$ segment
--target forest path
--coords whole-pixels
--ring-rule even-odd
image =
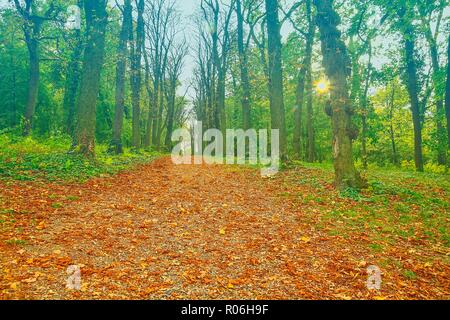
[[[5,298],[60,299],[287,299],[362,298],[375,295],[367,290],[365,266],[357,264],[367,258],[359,246],[337,241],[323,234],[304,217],[306,211],[316,210],[310,207],[295,207],[281,196],[286,180],[280,179],[263,179],[258,170],[233,166],[173,165],[170,158],[163,158],[110,178],[96,179],[81,185],[35,185],[11,186],[4,189],[2,196],[16,213],[15,231],[2,234],[0,268],[0,297]],[[66,270],[72,264],[81,268],[81,291],[72,291],[65,288],[67,277]],[[5,239],[20,236],[21,246],[5,245]],[[34,213],[32,221],[28,218],[26,213]]]

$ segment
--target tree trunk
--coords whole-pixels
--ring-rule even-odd
[[[306,87],[307,97],[307,140],[308,149],[306,160],[311,163],[316,160],[315,137],[314,128],[313,121],[314,123],[313,105],[312,86],[313,88],[312,81],[312,69],[310,64],[308,70],[306,83],[307,83]]]
[[[110,147],[110,151],[119,154],[123,153],[122,138],[123,119],[124,113],[125,91],[125,86],[126,70],[128,51],[128,43],[132,29],[132,11],[131,0],[125,0],[123,9],[123,18],[117,53],[116,78],[115,107],[115,113],[113,131],[113,135]]]
[[[17,90],[16,86],[17,82],[16,67],[16,61],[14,55],[15,54],[11,54],[10,59],[12,70],[11,89],[12,97],[11,101],[12,107],[13,113],[12,111],[11,127],[15,127],[17,124]]]
[[[404,36],[406,72],[406,83],[410,100],[412,115],[414,130],[414,155],[416,170],[420,172],[424,171],[422,148],[422,129],[418,91],[417,67],[414,56],[415,50],[415,43],[412,30],[408,30]]]
[[[431,28],[429,24],[427,24],[425,32],[426,32],[426,38],[428,42],[430,49],[430,54],[432,63],[433,71],[433,76],[436,110],[436,123],[438,142],[438,153],[437,158],[438,164],[442,165],[446,165],[446,153],[447,149],[446,145],[445,128],[443,124],[444,119],[445,115],[444,106],[444,93],[438,81],[438,79],[441,69],[439,63],[439,55],[436,41],[432,34]]]
[[[369,59],[366,74],[365,85],[364,90],[360,99],[361,118],[362,124],[361,145],[363,168],[365,169],[369,168],[368,167],[367,142],[367,133],[368,129],[367,120],[367,116],[369,111],[368,100],[368,93],[371,80],[372,76],[372,46],[369,39],[369,53],[368,51]]]
[[[280,29],[280,24],[278,14],[278,0],[265,0],[267,16],[268,47],[269,67],[269,84],[270,88],[269,95],[270,95],[271,125],[272,129],[279,129],[280,143],[280,156],[282,161],[288,160],[287,159],[286,131],[284,101],[283,86],[282,57],[282,47]]]
[[[448,47],[447,54],[449,63],[447,65],[447,77],[445,93],[445,111],[447,123],[447,128],[448,146],[449,150],[450,148],[450,34],[449,36],[448,43]]]
[[[26,136],[30,135],[32,130],[32,124],[37,102],[38,97],[40,74],[39,42],[38,38],[40,33],[40,23],[29,20],[25,23],[29,23],[33,26],[24,26],[25,38],[29,56],[29,71],[28,92],[24,120],[24,128],[23,135]]]
[[[395,84],[393,84],[390,103],[389,115],[390,119],[389,118],[390,124],[390,135],[392,150],[392,162],[395,166],[399,166],[399,162],[397,152],[397,148],[395,138],[395,133],[394,129],[393,116],[395,104]]]
[[[297,84],[296,91],[296,104],[294,118],[295,116],[294,133],[294,139],[293,143],[295,155],[299,160],[303,159],[303,147],[302,149],[303,141],[302,136],[303,130],[302,115],[303,111],[304,97],[305,86],[306,70],[307,72],[306,65],[306,61],[304,61],[299,71]]]
[[[236,4],[237,18],[238,30],[237,28],[238,43],[238,47],[240,67],[241,82],[242,92],[242,105],[243,127],[245,131],[251,128],[251,103],[250,99],[251,95],[249,75],[248,68],[248,56],[247,49],[244,43],[244,19],[242,9],[242,0],[237,0]]]
[[[100,75],[104,59],[105,37],[107,23],[106,0],[100,0],[96,1],[85,1],[84,6],[86,17],[86,31],[87,39],[83,63],[78,101],[77,139],[79,151],[83,156],[91,157],[95,156],[95,137],[96,115],[96,107],[100,84]]]
[[[299,159],[303,159],[303,144],[302,137],[303,131],[302,114],[304,102],[305,80],[307,80],[308,101],[307,102],[309,107],[309,95],[312,99],[312,76],[307,75],[311,70],[312,56],[312,52],[315,34],[315,23],[314,25],[311,9],[311,0],[306,1],[306,13],[309,25],[307,39],[306,38],[305,56],[299,71],[296,93],[296,100],[294,132],[294,143],[293,141],[295,155]],[[308,138],[312,136],[313,129],[308,127],[313,123],[308,121],[310,116],[312,117],[312,100],[311,101],[311,108],[310,112],[307,116],[307,126]],[[309,146],[308,149],[308,154],[307,158],[309,158]],[[311,152],[315,147],[313,144]]]
[[[317,10],[317,22],[321,36],[323,63],[328,77],[331,84],[331,95],[327,113],[331,116],[333,133],[333,153],[335,172],[335,185],[340,189],[344,189],[348,187],[358,188],[365,187],[366,183],[361,177],[354,164],[352,145],[352,141],[357,137],[357,130],[352,122],[352,117],[354,113],[348,94],[348,89],[347,78],[349,75],[349,61],[346,47],[341,38],[341,32],[336,28],[340,22],[340,18],[333,8],[332,0],[313,0]]]
[[[150,85],[150,69],[149,58],[147,53],[144,49],[145,72],[145,85],[147,93],[148,103],[148,110],[146,128],[144,140],[144,145],[146,148],[150,147],[150,146],[152,142],[152,127],[154,115],[153,93],[152,93]]]
[[[165,145],[168,151],[171,147],[171,136],[173,131],[174,123],[174,116],[175,108],[176,96],[177,80],[179,79],[171,79],[170,90],[167,103],[168,105],[168,114],[167,129],[165,141]]]
[[[71,137],[74,145],[76,145],[76,100],[80,79],[81,60],[83,48],[81,34],[80,30],[75,30],[74,33],[75,38],[75,42],[73,50],[68,67],[67,74],[63,104],[64,108],[67,112],[67,132]]]
[[[308,150],[306,158],[308,162],[314,162],[316,159],[314,124],[313,126],[314,119],[313,108],[313,89],[312,66],[312,52],[314,41],[316,28],[313,19],[311,7],[311,0],[306,0],[306,12],[309,25],[307,44],[306,51],[306,64],[307,70],[306,83],[307,105],[307,128]]]
[[[132,54],[131,80],[132,98],[132,107],[133,111],[132,122],[132,144],[135,149],[139,149],[141,146],[140,114],[141,112],[140,107],[142,76],[141,68],[142,52],[145,35],[144,24],[144,19],[143,15],[144,11],[144,0],[139,0],[138,5],[138,14],[136,32],[136,37],[133,37]]]
[[[160,89],[158,107],[157,129],[156,142],[155,146],[159,149],[161,142],[162,131],[164,126],[163,118],[164,104],[164,91],[165,89],[163,84],[163,80],[161,78],[160,85]]]

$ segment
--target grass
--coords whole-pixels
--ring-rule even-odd
[[[126,150],[124,154],[120,155],[112,155],[107,152],[107,146],[99,144],[96,148],[96,160],[86,159],[80,155],[69,154],[70,139],[67,137],[54,137],[43,139],[29,137],[25,138],[6,134],[0,135],[0,180],[31,181],[37,180],[52,181],[82,182],[92,178],[107,175],[111,175],[140,163],[146,163],[160,155],[155,152],[142,151],[137,153]]]
[[[323,188],[324,183],[331,183],[333,176],[333,167],[330,163],[318,164],[296,163],[290,175],[300,168],[293,182],[298,185],[306,185],[313,190],[310,194],[305,194],[300,200],[304,205],[314,198],[315,205],[320,205],[321,228],[325,227],[331,235],[339,235],[346,237],[355,233],[367,234],[371,243],[370,249],[376,252],[382,252],[385,247],[395,245],[398,240],[408,241],[414,240],[424,244],[437,244],[450,248],[449,196],[450,192],[450,180],[448,174],[432,173],[418,173],[402,169],[371,168],[365,172],[370,185],[367,190],[360,191],[350,188],[340,192],[331,192]],[[308,174],[301,173],[307,170]]]

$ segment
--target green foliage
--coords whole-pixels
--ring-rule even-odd
[[[0,179],[7,179],[27,181],[42,179],[49,181],[84,181],[90,178],[100,176],[114,174],[121,170],[126,169],[133,165],[150,161],[156,157],[159,153],[143,151],[139,153],[132,153],[128,150],[122,155],[111,155],[106,152],[107,146],[99,145],[96,150],[97,156],[95,160],[85,158],[80,155],[70,154],[68,152],[70,145],[70,139],[66,137],[62,138],[52,137],[44,139],[24,138],[9,134],[2,134],[0,137]]]

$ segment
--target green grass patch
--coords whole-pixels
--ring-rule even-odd
[[[7,180],[32,181],[34,180],[57,181],[67,181],[82,182],[94,177],[106,175],[111,175],[140,163],[147,163],[159,156],[159,153],[143,151],[136,153],[126,149],[124,154],[120,155],[112,155],[107,153],[107,146],[102,145],[96,146],[96,159],[87,159],[80,155],[68,153],[70,145],[70,139],[66,137],[54,137],[43,139],[26,138],[9,135],[0,135],[0,179]]]

